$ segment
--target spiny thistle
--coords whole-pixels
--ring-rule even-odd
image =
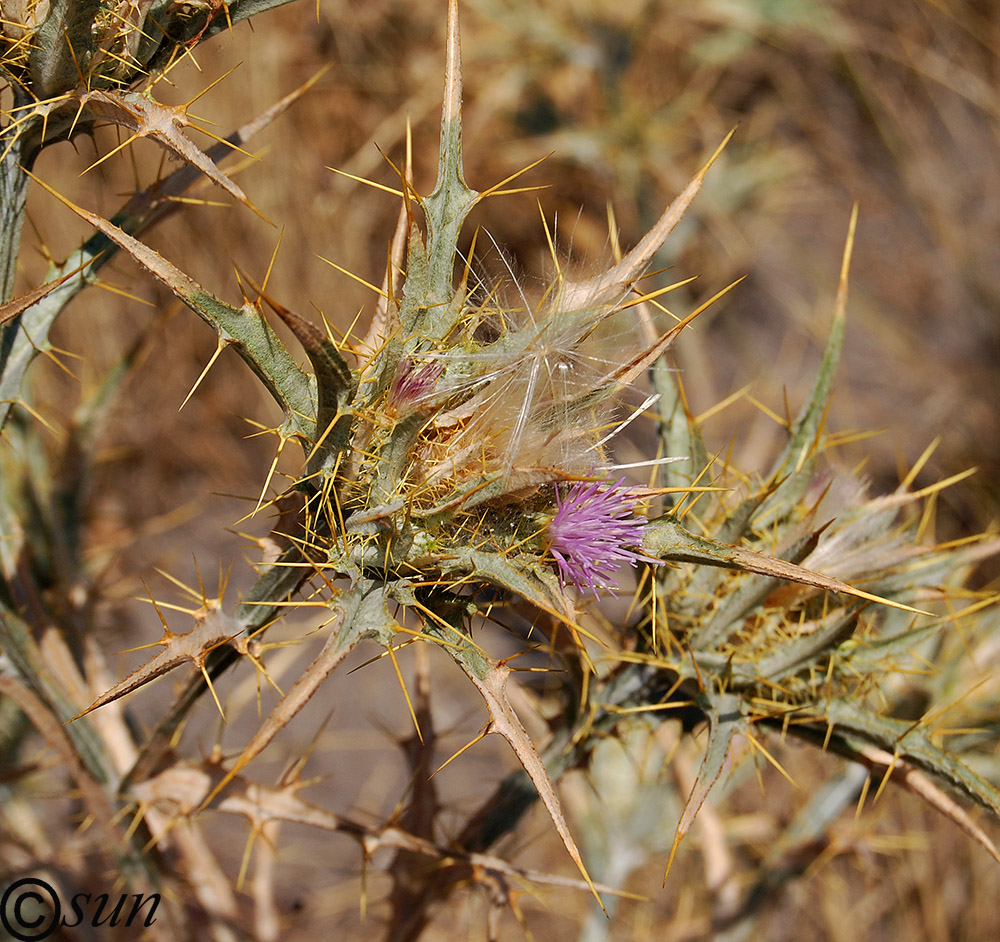
[[[993,539],[959,548],[921,545],[915,505],[933,490],[869,499],[852,476],[832,477],[819,468],[824,417],[843,336],[852,220],[832,329],[813,391],[771,472],[760,478],[712,461],[664,355],[702,306],[674,327],[659,330],[650,311],[666,288],[644,293],[638,286],[654,256],[693,200],[721,146],[642,241],[604,274],[576,283],[560,272],[538,303],[518,292],[468,287],[469,267],[456,286],[454,274],[461,228],[471,209],[507,183],[476,193],[465,183],[461,136],[461,76],[456,3],[452,0],[437,183],[428,196],[416,193],[408,169],[400,171],[402,216],[372,331],[355,350],[260,292],[237,308],[220,300],[137,239],[129,228],[62,201],[146,267],[241,356],[283,410],[278,453],[291,440],[303,448],[276,559],[262,566],[255,585],[231,615],[201,587],[192,590],[194,629],[182,636],[165,627],[155,657],[82,709],[53,708],[82,752],[94,734],[89,715],[185,663],[198,669],[153,733],[136,747],[124,772],[95,760],[88,774],[147,823],[153,840],[168,842],[171,830],[156,811],[165,803],[190,820],[209,807],[250,818],[256,835],[280,819],[350,833],[365,850],[395,846],[393,938],[417,938],[433,903],[467,881],[488,885],[493,905],[517,905],[507,882],[513,867],[483,854],[539,798],[586,884],[597,894],[553,784],[569,769],[586,766],[608,735],[627,736],[636,715],[682,715],[710,727],[704,759],[682,801],[667,866],[716,783],[746,743],[766,756],[766,730],[798,737],[903,781],[998,854],[990,839],[947,796],[942,784],[1000,815],[1000,792],[941,742],[940,703],[915,717],[902,716],[900,677],[948,643],[947,628],[993,605],[995,598],[961,607],[957,573],[998,548]],[[367,826],[309,806],[297,796],[299,764],[274,788],[249,781],[245,772],[353,650],[372,641],[394,661],[401,632],[409,642],[436,644],[458,665],[486,703],[488,731],[506,739],[523,769],[502,784],[447,849],[426,834]],[[322,648],[235,756],[185,763],[174,758],[177,732],[191,708],[221,674],[242,660],[266,675],[264,633],[293,605],[319,608],[330,626]],[[161,60],[126,27],[145,7],[92,21],[85,75],[45,93],[73,103],[62,117],[82,107],[148,134],[156,122],[120,89],[122,81]],[[511,659],[491,656],[486,624],[517,630],[521,618],[551,654],[550,739],[539,753],[510,698]],[[640,490],[610,476],[614,433],[655,404],[658,486]],[[612,624],[593,625],[575,608],[578,593],[613,591],[618,564],[638,567],[633,605]],[[26,688],[39,660],[11,591],[2,592],[5,644]],[[264,300],[301,343],[311,369],[300,367],[267,323]],[[172,40],[172,54],[215,27],[214,7]],[[654,392],[624,420],[619,398],[646,377]],[[13,43],[8,68],[26,85],[44,79]],[[442,868],[415,881],[402,852],[434,859]],[[651,520],[643,506],[656,499],[662,512]],[[429,762],[418,771],[426,788]]]
[[[336,587],[326,604],[339,614],[338,626],[324,650],[243,751],[214,796],[260,752],[354,646],[367,637],[389,647],[400,624],[387,613],[390,601],[419,615],[425,636],[439,641],[486,699],[493,729],[510,741],[573,858],[583,867],[546,770],[504,694],[509,668],[490,659],[469,637],[469,614],[481,611],[475,593],[487,587],[518,598],[565,625],[577,639],[578,656],[590,663],[567,587],[579,584],[597,593],[615,562],[655,562],[655,588],[638,596],[643,617],[617,639],[643,667],[623,665],[611,674],[633,702],[656,703],[665,685],[685,702],[696,702],[712,728],[712,744],[676,834],[679,842],[722,768],[735,737],[793,710],[802,736],[829,721],[922,763],[995,811],[1000,805],[991,786],[964,773],[924,735],[900,744],[896,724],[880,712],[858,714],[854,676],[867,691],[880,684],[886,670],[866,652],[897,623],[883,613],[894,610],[914,618],[925,568],[903,566],[904,557],[882,556],[884,576],[863,589],[806,567],[814,551],[821,558],[825,541],[843,539],[854,509],[841,508],[844,522],[815,529],[818,502],[809,503],[822,420],[843,333],[848,247],[833,331],[813,394],[770,478],[747,486],[746,498],[733,509],[691,487],[708,462],[698,430],[679,409],[681,400],[662,355],[687,320],[591,371],[574,368],[574,359],[596,362],[589,348],[601,323],[656,296],[636,292],[634,283],[699,190],[710,160],[643,241],[608,272],[578,284],[559,276],[541,305],[504,308],[489,291],[487,303],[472,301],[465,280],[450,286],[461,222],[482,196],[465,186],[461,154],[457,28],[453,5],[437,188],[419,197],[403,175],[406,279],[401,293],[386,290],[358,372],[350,371],[341,351],[320,332],[272,301],[271,305],[298,336],[315,370],[316,392],[305,395],[278,377],[272,335],[231,334],[235,314],[143,246],[91,213],[77,211],[129,251],[202,316],[219,327],[265,381],[289,418],[280,436],[299,438],[306,452],[308,474],[296,485],[306,496],[301,535],[274,571],[291,566],[289,580],[266,573],[253,597],[279,610],[274,585],[297,586],[309,575],[305,561]],[[663,471],[665,493],[683,494],[670,513],[651,523],[635,515],[620,486],[578,485],[564,497],[558,488],[604,456],[604,430],[619,392],[650,369],[659,399],[664,453],[689,456],[689,471]],[[172,667],[165,654],[94,702],[99,707]],[[701,536],[681,526],[683,501],[699,506]],[[859,750],[835,733],[824,737],[856,756]],[[587,749],[587,731],[576,731],[578,762]],[[694,572],[660,565],[669,561],[701,564]],[[426,234],[414,222],[413,203],[424,211]],[[846,646],[855,635],[866,638],[865,647]],[[833,697],[830,681],[848,685]],[[804,588],[780,590],[781,579]]]

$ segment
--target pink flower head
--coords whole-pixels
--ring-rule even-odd
[[[426,363],[418,366],[408,357],[404,357],[399,362],[389,390],[389,403],[398,411],[406,411],[415,405],[430,392],[444,371],[444,364]]]
[[[590,589],[596,598],[602,589],[615,594],[618,585],[611,577],[623,562],[634,566],[640,561],[659,565],[661,561],[626,548],[641,545],[645,518],[633,515],[636,499],[625,486],[624,477],[611,485],[607,481],[579,482],[571,487],[565,497],[556,491],[557,510],[548,526],[549,548],[558,565],[560,582]]]

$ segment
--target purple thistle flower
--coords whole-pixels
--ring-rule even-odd
[[[590,589],[596,598],[601,590],[608,590],[613,596],[618,585],[611,577],[623,562],[634,566],[640,561],[659,565],[662,561],[625,548],[641,545],[645,518],[633,516],[636,499],[624,485],[624,477],[611,485],[607,481],[579,482],[571,487],[565,497],[556,491],[557,510],[548,526],[549,549],[556,561],[559,571],[560,583]]]

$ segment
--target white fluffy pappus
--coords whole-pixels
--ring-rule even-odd
[[[469,309],[463,343],[429,357],[446,365],[433,396],[460,400],[439,410],[429,425],[430,436],[448,447],[432,449],[437,453],[426,474],[432,482],[465,471],[510,473],[516,469],[547,468],[570,474],[586,473],[605,462],[604,446],[615,430],[613,419],[628,391],[636,392],[621,376],[622,367],[645,349],[633,314],[623,308],[630,292],[612,302],[589,306],[577,293],[572,309],[565,306],[561,275],[533,305],[507,265],[516,291],[514,304],[497,303],[497,290],[486,292],[487,302]],[[646,398],[639,411],[653,401]]]

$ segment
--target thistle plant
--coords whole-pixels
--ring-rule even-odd
[[[77,42],[69,8],[28,8],[7,26],[4,64],[16,101],[7,118],[4,211],[16,218],[37,149],[107,120],[160,142],[187,164],[108,220],[51,192],[99,233],[45,285],[4,305],[0,372],[7,423],[4,441],[0,704],[9,717],[0,754],[17,756],[34,728],[59,755],[129,885],[191,893],[215,938],[278,938],[264,854],[253,916],[242,920],[235,897],[247,874],[225,874],[200,825],[211,814],[243,816],[265,844],[286,821],[354,837],[367,864],[379,849],[392,849],[386,938],[416,939],[445,900],[472,883],[488,895],[488,937],[498,939],[501,914],[519,914],[517,885],[570,884],[610,914],[622,882],[653,853],[626,796],[615,807],[617,827],[579,846],[558,785],[589,766],[601,783],[611,739],[636,756],[669,734],[699,743],[700,763],[669,782],[656,763],[635,762],[645,780],[633,799],[661,791],[677,808],[658,823],[661,872],[669,871],[697,817],[749,756],[780,767],[775,745],[792,738],[847,759],[822,808],[804,802],[800,851],[873,784],[899,783],[948,816],[997,859],[1000,854],[966,803],[1000,815],[993,737],[996,701],[966,698],[957,649],[973,662],[991,643],[996,598],[962,588],[973,565],[1000,547],[987,537],[949,546],[925,541],[925,506],[949,482],[913,491],[914,471],[893,495],[870,498],[856,476],[824,465],[825,417],[845,330],[852,217],[829,336],[813,389],[768,474],[745,473],[709,452],[668,356],[681,332],[729,287],[684,317],[673,318],[660,300],[686,282],[646,287],[657,254],[696,197],[726,138],[642,240],[599,274],[575,280],[564,268],[550,228],[554,275],[544,292],[490,282],[459,243],[471,209],[522,189],[514,176],[477,193],[466,181],[462,141],[462,84],[457,3],[451,0],[436,185],[418,194],[409,162],[397,168],[400,214],[374,316],[362,340],[341,339],[253,285],[233,307],[137,238],[200,172],[245,204],[245,194],[183,134],[185,112],[156,105],[149,92],[191,45],[270,4],[96,8]],[[153,657],[123,680],[109,682],[106,652],[47,602],[41,580],[59,557],[85,579],[69,522],[85,481],[56,479],[45,469],[21,386],[26,367],[69,298],[121,248],[162,283],[241,357],[281,409],[276,454],[300,452],[299,467],[278,494],[273,463],[253,512],[283,509],[254,584],[239,602],[193,589],[192,628],[175,633],[165,620]],[[306,756],[270,785],[254,778],[254,763],[357,649],[396,659],[408,647],[433,647],[451,659],[484,702],[482,733],[502,736],[520,765],[447,840],[431,774],[439,764],[427,669],[419,658],[414,693],[402,682],[416,732],[405,744],[413,781],[399,784],[405,811],[376,825],[315,805],[301,796]],[[215,699],[221,676],[243,672],[275,687],[275,702],[235,754],[179,755],[179,732],[199,700]],[[495,850],[538,801],[577,872],[569,878],[519,867]],[[303,609],[319,613],[326,639],[287,691],[272,680],[269,634],[286,614]],[[745,887],[715,897],[709,927],[719,934],[750,931],[761,899],[779,886],[788,843],[777,842]],[[189,665],[194,667],[153,731],[138,735],[124,712],[152,681]],[[614,448],[636,421],[655,426],[655,450],[642,462],[617,463]],[[69,422],[66,450],[86,454],[108,385]],[[518,684],[516,657],[497,652],[512,639],[545,666],[542,687]],[[912,677],[928,675],[933,664],[950,680],[920,688],[926,702],[912,710]],[[270,326],[274,318],[292,333],[308,362],[303,367]],[[176,906],[165,939],[191,933],[190,914]],[[543,742],[526,730],[525,703],[549,725]],[[236,148],[291,98],[226,140]],[[6,254],[10,283],[17,251],[15,232]]]

